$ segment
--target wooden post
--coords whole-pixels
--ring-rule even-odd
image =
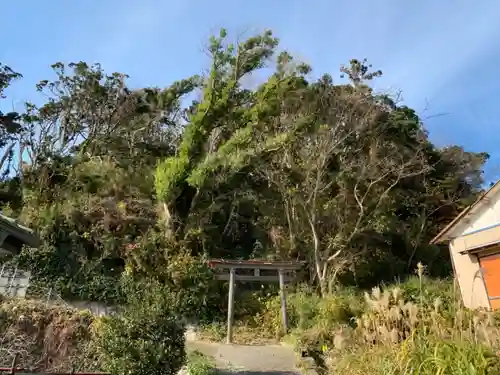
[[[232,335],[233,331],[232,330],[234,311],[234,300],[235,278],[235,268],[231,268],[230,271],[229,289],[228,298],[228,309],[227,332],[227,344],[231,344],[232,342]]]
[[[282,317],[282,321],[285,335],[287,333],[288,323],[287,319],[286,302],[285,288],[284,275],[284,271],[283,269],[279,269],[279,277],[280,293],[281,301]]]

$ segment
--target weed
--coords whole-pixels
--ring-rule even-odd
[[[208,357],[204,355],[198,351],[194,351],[188,354],[187,363],[188,375],[216,375],[216,367],[213,359]]]

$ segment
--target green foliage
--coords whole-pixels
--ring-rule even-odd
[[[403,282],[386,286],[388,288],[395,287],[399,287],[406,300],[413,303],[422,303],[434,305],[435,300],[439,298],[441,306],[443,310],[453,310],[457,302],[457,298],[460,292],[456,283],[452,278],[442,279],[430,278],[426,276],[419,277],[417,276],[412,276]]]
[[[423,375],[446,374],[465,374],[469,375],[484,374],[497,374],[499,363],[498,359],[487,346],[475,344],[468,341],[442,339],[422,334],[418,334],[398,347],[366,347],[361,350],[350,353],[345,353],[343,358],[339,359],[335,370],[350,375],[371,373],[375,375],[396,374]]]
[[[168,201],[176,198],[181,193],[175,189],[184,176],[187,165],[187,161],[184,159],[180,159],[172,157],[164,160],[158,164],[155,176],[156,196],[158,199]]]
[[[226,180],[250,165],[258,157],[278,148],[290,139],[290,134],[284,133],[272,136],[256,144],[258,130],[262,128],[262,122],[268,122],[268,117],[279,116],[280,106],[275,104],[284,90],[295,76],[277,78],[271,79],[257,95],[241,88],[240,80],[246,75],[263,67],[275,52],[277,41],[269,31],[262,35],[250,38],[236,47],[231,44],[225,46],[226,31],[221,31],[220,37],[211,39],[209,50],[213,58],[212,67],[204,87],[203,98],[191,112],[190,121],[184,131],[177,156],[163,161],[158,165],[156,173],[156,189],[158,198],[163,201],[168,212],[169,226],[177,236],[182,238],[182,225],[173,223],[185,221],[188,214],[183,208],[186,200],[192,212],[196,196],[208,186],[212,189],[220,188],[220,178],[216,177],[221,174]],[[192,190],[196,189],[197,193],[193,195]],[[217,135],[227,133],[222,137]]]
[[[213,375],[217,374],[215,365],[213,359],[209,358],[198,351],[194,351],[190,353],[189,352],[187,361],[188,373],[190,375]]]
[[[428,335],[418,335],[403,345],[396,369],[404,373],[411,374],[420,375],[441,373],[458,374],[490,374],[494,365],[497,369],[500,363],[493,352],[485,345],[472,343],[467,341],[463,342],[456,340],[437,339]]]
[[[10,175],[13,160],[14,150],[17,138],[23,130],[23,126],[19,123],[20,117],[19,113],[13,112],[4,113],[0,109],[0,148],[4,148],[2,156],[0,158],[0,168],[2,181]],[[0,63],[0,99],[5,99],[6,97],[4,92],[10,85],[14,81],[23,77],[22,75],[6,65]]]
[[[58,165],[45,166],[46,172],[38,174],[38,178],[50,177],[51,181],[43,181],[53,189],[38,194],[39,187],[32,182],[26,181],[24,198],[26,203],[21,217],[30,223],[39,234],[42,240],[42,246],[38,249],[24,249],[17,260],[20,266],[30,269],[34,277],[35,284],[44,285],[65,298],[76,299],[99,300],[114,304],[122,299],[118,281],[123,270],[125,249],[138,236],[156,223],[155,210],[151,195],[152,181],[143,178],[139,181],[128,169],[120,167],[110,160],[84,159]],[[53,181],[54,168],[63,182]],[[133,185],[129,185],[133,180],[138,181]]]
[[[0,63],[0,98],[5,98],[4,91],[10,84],[12,81],[20,78],[23,76],[19,73],[14,71],[13,69],[6,65]]]
[[[359,300],[354,296],[346,295],[331,295],[323,297],[305,290],[300,290],[297,292],[287,294],[287,310],[289,327],[293,330],[305,331],[323,325],[329,326],[337,324],[345,324],[349,323],[351,319],[359,313],[360,305]],[[262,327],[270,331],[275,335],[279,334],[282,330],[281,302],[279,297],[276,297],[267,302],[262,319]]]
[[[207,261],[204,257],[194,257],[185,248],[180,248],[168,240],[160,233],[152,231],[141,237],[137,237],[135,244],[129,247],[127,257],[128,261],[125,272],[120,284],[126,294],[136,293],[140,294],[142,289],[149,288],[149,282],[159,282],[169,293],[171,300],[171,309],[187,320],[192,320],[204,322],[213,320],[220,312],[220,306],[223,302],[224,297],[220,293],[220,286],[213,276],[213,270],[209,268]]]
[[[269,30],[233,44],[223,30],[209,40],[210,66],[206,75],[183,78],[166,87],[129,88],[126,74],[105,72],[100,65],[82,62],[53,64],[53,76],[35,86],[47,99],[39,106],[28,102],[16,128],[2,127],[0,142],[8,152],[0,158],[0,169],[7,170],[11,163],[12,150],[19,148],[24,157],[15,176],[2,179],[0,202],[14,216],[40,233],[44,244],[36,252],[26,248],[16,261],[31,271],[36,289],[50,288],[65,299],[91,299],[115,304],[123,301],[122,274],[126,265],[133,270],[134,283],[155,278],[170,288],[183,315],[209,320],[220,314],[224,301],[203,265],[205,258],[234,258],[299,259],[307,262],[309,285],[327,295],[338,286],[349,284],[368,288],[379,282],[407,277],[418,262],[424,260],[431,275],[447,276],[451,268],[445,250],[427,243],[457,212],[474,199],[482,187],[481,168],[489,155],[466,152],[458,146],[440,149],[431,143],[422,122],[413,109],[399,105],[387,96],[374,94],[369,85],[382,72],[372,69],[366,60],[353,59],[340,70],[349,80],[342,85],[326,74],[315,80],[309,74],[312,69],[278,48],[278,41]],[[0,65],[1,93],[19,75],[9,68]],[[246,78],[259,76],[259,84],[249,89]],[[180,287],[190,291],[184,296],[173,291]],[[197,94],[197,100],[185,100],[187,94]]]
[[[176,374],[184,364],[186,358],[184,329],[176,312],[171,307],[175,305],[169,292],[161,284],[150,282],[147,289],[128,295],[128,302],[126,308],[118,315],[102,318],[94,327],[96,351],[104,369],[114,374]]]
[[[36,249],[24,248],[16,261],[20,267],[31,270],[34,279],[30,286],[30,295],[44,298],[51,288],[53,293],[70,300],[81,300],[102,301],[112,303],[122,301],[122,295],[118,282],[120,275],[120,265],[110,267],[106,267],[100,256],[94,257],[87,252],[93,247],[91,240],[82,233],[79,237],[74,228],[63,218],[53,211],[57,217],[43,216],[52,222],[41,223],[44,229],[51,232],[40,231],[44,242],[40,248]]]
[[[448,280],[409,277],[418,263],[425,260],[430,275],[449,276],[451,266],[446,251],[427,242],[482,191],[482,168],[489,156],[484,153],[471,153],[456,145],[442,149],[432,143],[417,112],[371,90],[371,81],[383,74],[363,60],[353,59],[339,70],[348,80],[342,85],[326,74],[317,79],[310,78],[311,67],[278,50],[278,41],[269,30],[232,45],[224,29],[210,40],[207,48],[212,59],[208,74],[181,79],[166,88],[130,89],[125,73],[106,73],[99,64],[75,63],[53,65],[54,77],[35,86],[47,100],[39,106],[27,102],[24,113],[0,113],[0,146],[6,151],[0,157],[0,200],[3,209],[40,233],[43,245],[37,249],[25,248],[13,262],[32,271],[31,295],[46,296],[49,289],[64,298],[100,301],[124,306],[118,315],[99,319],[57,309],[11,305],[3,301],[0,310],[1,352],[33,353],[26,363],[53,363],[43,370],[66,370],[75,363],[91,366],[96,358],[100,367],[117,374],[174,374],[185,361],[183,324],[189,321],[211,323],[212,334],[222,338],[227,285],[215,281],[206,261],[210,258],[301,259],[308,264],[307,287],[288,293],[289,325],[297,347],[310,353],[321,372],[353,374],[482,374],[499,370],[498,359],[490,354],[500,348],[498,328],[490,315],[461,309],[456,300],[457,291]],[[281,302],[272,287],[256,290],[240,283],[236,316],[240,320],[234,332],[267,339],[282,336]],[[189,359],[189,374],[213,374],[213,364],[195,352]],[[8,86],[21,75],[0,63],[0,99],[5,99]],[[274,60],[277,66],[250,90],[245,79],[257,76]],[[362,295],[361,289],[397,279],[406,280]],[[24,155],[14,176],[11,169],[15,149]],[[200,98],[185,104],[185,96],[196,92]],[[84,353],[82,361],[73,361],[77,350]],[[54,341],[47,339],[46,331],[56,332]],[[94,322],[92,338],[88,325]]]

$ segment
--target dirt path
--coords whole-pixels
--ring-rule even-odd
[[[188,340],[187,345],[189,350],[197,350],[206,355],[214,358],[218,369],[219,374],[227,375],[234,374],[261,375],[298,375],[301,373],[295,368],[296,358],[295,354],[291,348],[279,345],[254,346],[238,345],[228,345],[220,343],[212,343]]]

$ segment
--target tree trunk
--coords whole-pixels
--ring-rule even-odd
[[[310,225],[313,238],[313,245],[314,249],[313,250],[314,256],[315,272],[317,276],[321,295],[324,296],[327,294],[327,286],[325,274],[326,273],[322,272],[324,266],[321,254],[321,246],[318,234],[315,225],[314,221],[314,217],[309,219],[309,223]]]
[[[162,206],[163,208],[163,218],[162,218],[164,226],[165,233],[165,237],[167,238],[171,238],[174,236],[175,232],[174,222],[173,218],[173,214],[167,203],[164,202]]]

